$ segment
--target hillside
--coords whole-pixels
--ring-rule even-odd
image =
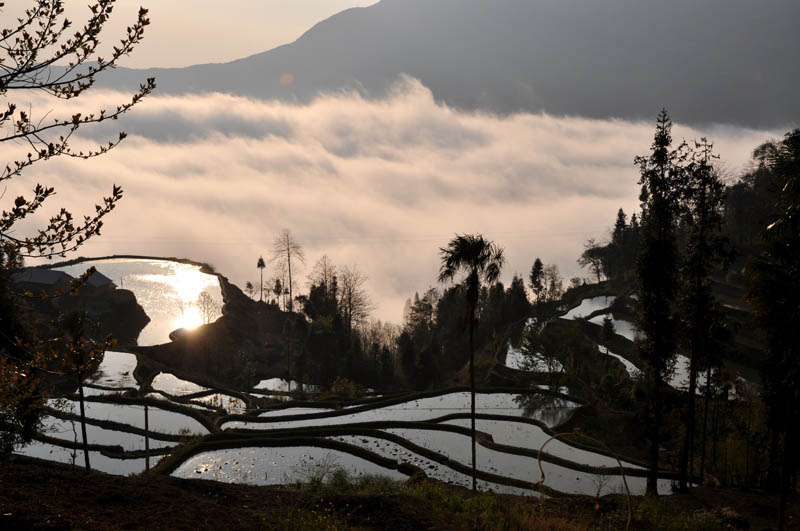
[[[558,2],[505,0],[384,0],[370,7],[349,9],[315,25],[294,43],[229,63],[199,65],[176,69],[127,70],[122,68],[99,81],[107,86],[131,90],[147,76],[156,76],[159,94],[216,91],[258,98],[304,103],[320,92],[353,89],[373,97],[382,97],[403,74],[420,79],[438,100],[459,108],[488,110],[501,113],[528,111],[602,118],[651,119],[655,110],[665,106],[674,114],[696,123],[729,123],[753,127],[782,127],[800,115],[800,105],[792,89],[800,80],[800,68],[796,59],[800,50],[800,35],[793,26],[800,16],[800,4],[792,0],[772,0],[757,3],[744,0],[722,0],[661,2],[654,0],[567,0]]]

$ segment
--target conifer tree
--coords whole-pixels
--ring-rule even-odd
[[[647,495],[658,495],[657,487],[660,433],[661,429],[664,386],[671,370],[675,353],[675,343],[673,309],[677,286],[678,260],[675,230],[678,213],[678,194],[682,174],[679,162],[682,156],[678,150],[673,150],[671,132],[672,123],[666,111],[662,110],[657,119],[656,131],[650,155],[635,157],[635,164],[639,166],[641,191],[640,197],[642,212],[641,221],[642,241],[636,269],[639,287],[639,308],[638,323],[643,336],[638,342],[639,353],[643,361],[648,393],[648,411],[650,427],[650,455],[646,491]]]

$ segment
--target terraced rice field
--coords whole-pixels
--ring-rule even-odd
[[[463,485],[471,484],[470,395],[464,389],[376,398],[361,402],[287,403],[264,410],[253,407],[265,393],[284,391],[291,383],[279,379],[263,380],[250,394],[211,388],[161,372],[143,389],[133,376],[137,357],[127,353],[108,352],[98,371],[86,381],[87,434],[92,467],[112,474],[140,473],[148,467],[176,476],[258,484],[273,484],[309,480],[340,466],[353,475],[379,474],[402,480],[416,473]],[[534,495],[568,493],[598,494],[621,491],[625,486],[616,459],[588,449],[576,447],[558,440],[548,441],[555,429],[582,405],[567,394],[545,390],[486,389],[476,394],[479,487],[485,490]],[[195,296],[204,289],[219,290],[193,266],[180,267],[149,261],[116,261],[98,270],[133,290],[144,305]],[[41,437],[17,453],[83,466],[77,401],[74,395],[49,403],[52,408]],[[171,309],[152,330],[140,337],[145,345],[164,340],[177,321]],[[623,463],[628,488],[637,495],[644,491],[643,469],[635,463]],[[569,312],[574,316],[608,308],[613,299],[587,301]],[[663,479],[662,492],[669,492]],[[73,274],[86,266],[77,265]]]

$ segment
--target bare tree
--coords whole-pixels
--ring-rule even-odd
[[[285,263],[287,267],[288,293],[289,297],[288,302],[288,311],[293,311],[292,270],[292,258],[293,258],[305,264],[305,257],[302,248],[293,237],[288,229],[284,229],[274,241],[273,246],[273,254],[272,261],[276,261]]]
[[[221,309],[219,305],[208,292],[204,291],[199,294],[197,304],[204,324],[208,324],[221,313]]]
[[[0,183],[19,175],[25,168],[57,156],[87,159],[106,153],[125,138],[125,133],[94,149],[74,150],[69,143],[73,135],[81,126],[118,118],[155,88],[155,80],[151,77],[128,102],[119,105],[110,112],[104,109],[90,113],[77,113],[68,117],[49,117],[47,111],[37,115],[32,110],[7,99],[10,94],[19,94],[23,100],[33,91],[61,99],[76,98],[93,85],[96,75],[115,66],[119,58],[129,53],[142,40],[145,26],[149,24],[146,9],[140,9],[137,21],[128,28],[128,33],[113,50],[108,59],[97,56],[100,35],[112,12],[114,0],[100,0],[90,6],[91,17],[82,28],[73,33],[69,29],[73,23],[64,17],[63,0],[35,0],[14,26],[0,30],[0,95],[8,105],[0,114],[0,141],[23,146],[17,160],[9,161],[0,171]],[[122,196],[121,188],[113,185],[112,194],[96,207],[95,212],[79,221],[67,209],[62,209],[32,236],[24,237],[15,234],[14,225],[39,211],[45,201],[55,193],[53,188],[37,184],[31,198],[17,197],[12,209],[0,215],[0,242],[6,255],[18,257],[46,257],[61,256],[76,249],[88,239],[98,234],[103,224],[102,218],[111,211]]]
[[[558,267],[554,264],[545,265],[543,272],[544,284],[544,296],[546,301],[549,302],[555,301],[559,299],[563,293],[563,279],[558,271]]]
[[[337,276],[337,268],[327,255],[323,255],[316,263],[308,277],[308,282],[309,286],[314,285],[325,285],[330,289],[334,282],[334,280]]]
[[[137,19],[127,28],[127,32],[103,59],[98,54],[101,34],[112,13],[115,0],[97,0],[89,5],[88,20],[83,26],[74,29],[64,14],[63,0],[30,0],[30,7],[18,16],[6,17],[3,22],[12,22],[10,27],[0,28],[0,97],[5,108],[0,111],[0,144],[18,152],[0,166],[0,187],[34,164],[59,156],[87,159],[106,153],[126,137],[123,131],[106,143],[89,149],[72,149],[71,142],[74,133],[83,126],[118,118],[139,102],[155,88],[155,79],[149,78],[130,99],[112,109],[61,116],[38,111],[20,103],[29,101],[34,93],[61,99],[76,98],[93,85],[96,75],[114,67],[121,57],[129,54],[142,39],[149,21],[146,9],[140,8]],[[8,284],[10,273],[23,266],[23,258],[48,258],[65,255],[100,233],[104,218],[122,197],[122,189],[115,185],[90,215],[77,218],[63,208],[42,221],[38,228],[29,223],[22,232],[20,225],[31,221],[55,192],[52,187],[37,184],[28,198],[21,196],[13,198],[11,208],[0,213],[0,320],[3,334],[0,338],[0,392],[0,454],[9,451],[17,443],[28,441],[40,417],[36,404],[42,400],[40,375],[54,372],[51,367],[58,354],[53,351],[53,342],[22,338],[28,335]],[[95,356],[100,355],[111,343],[110,339],[92,350]],[[85,344],[82,337],[73,338],[71,348]],[[88,277],[85,273],[79,281],[84,282]]]
[[[352,267],[346,266],[340,268],[340,273],[338,278],[339,294],[339,304],[340,312],[347,328],[348,337],[351,334],[353,327],[365,321],[374,307],[366,290],[365,285],[367,280],[367,276],[361,272],[359,272],[354,264]]]

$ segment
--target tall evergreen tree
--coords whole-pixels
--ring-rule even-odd
[[[538,303],[544,287],[543,282],[543,264],[539,257],[537,257],[532,266],[529,278],[530,286],[535,296],[535,303]]]
[[[627,235],[629,230],[627,222],[627,217],[622,208],[619,208],[612,233],[612,238],[607,251],[607,269],[606,273],[609,278],[616,278],[622,276],[626,269],[625,257]]]
[[[678,196],[681,174],[679,151],[671,148],[672,139],[671,132],[672,123],[666,111],[662,110],[658,116],[654,139],[649,156],[637,156],[634,163],[639,166],[640,174],[642,217],[641,221],[642,239],[637,265],[637,274],[639,286],[639,308],[638,323],[643,336],[638,342],[640,355],[645,364],[645,372],[649,396],[648,405],[650,420],[650,463],[646,489],[647,495],[657,495],[659,451],[664,386],[669,374],[675,354],[675,342],[673,308],[677,286],[678,259],[675,230],[678,213]]]

